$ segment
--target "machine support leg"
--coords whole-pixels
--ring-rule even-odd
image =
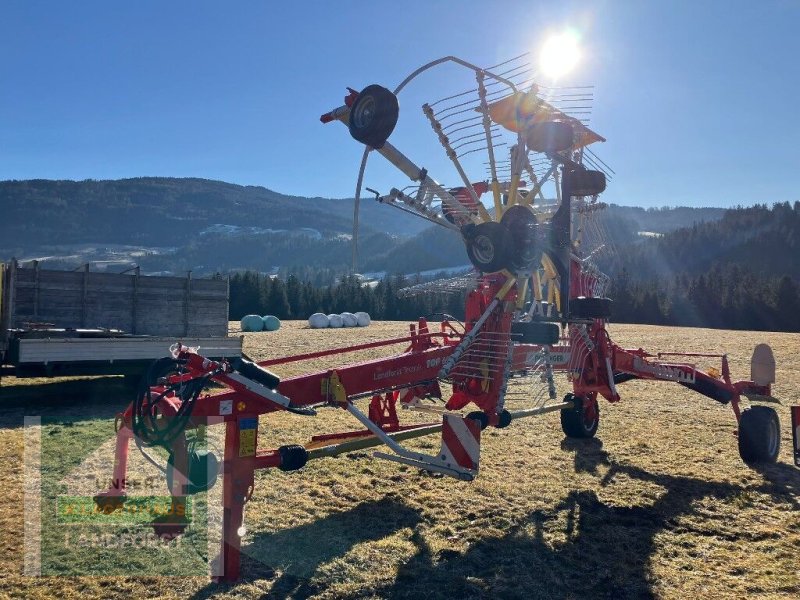
[[[216,570],[218,578],[224,581],[234,581],[238,579],[240,572],[241,539],[244,534],[244,505],[250,494],[254,483],[253,463],[250,459],[250,447],[254,457],[257,438],[257,418],[255,418],[256,428],[251,427],[250,419],[242,419],[226,422],[226,437],[223,470],[223,525],[220,561],[220,568]],[[247,432],[243,440],[242,433],[243,427]]]

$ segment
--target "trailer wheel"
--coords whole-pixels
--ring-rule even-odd
[[[602,193],[606,188],[606,179],[605,174],[601,171],[582,169],[574,169],[564,172],[564,186],[569,192],[570,196],[593,196]]]
[[[777,413],[773,408],[764,406],[754,406],[742,412],[739,424],[738,441],[739,452],[743,462],[750,463],[767,462],[771,463],[776,461],[780,450],[780,425]]]
[[[399,115],[399,106],[397,98],[391,91],[379,85],[374,84],[368,86],[361,91],[351,107],[348,126],[351,136],[358,141],[377,150],[382,147],[395,128]]]
[[[608,319],[611,315],[612,311],[612,301],[608,298],[578,297],[570,299],[569,303],[570,315],[577,318]]]
[[[466,248],[469,259],[475,268],[484,273],[490,273],[500,271],[508,266],[509,256],[508,230],[498,222],[485,222],[478,225],[464,228]]]
[[[594,437],[599,425],[600,412],[596,394],[589,398],[578,397],[573,394],[567,394],[564,399],[565,402],[570,401],[574,403],[573,409],[562,409],[560,413],[561,426],[564,433],[567,437],[584,439]]]

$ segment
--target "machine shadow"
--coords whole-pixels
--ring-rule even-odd
[[[88,379],[79,378],[34,384],[9,384],[5,382],[0,388],[0,428],[11,428],[22,427],[24,416],[40,416],[51,419],[65,418],[71,421],[110,419],[123,410],[135,397],[135,390],[125,385],[123,377],[110,376]]]
[[[552,508],[531,512],[528,517],[513,524],[505,536],[480,540],[462,553],[449,550],[434,552],[419,535],[414,535],[419,552],[401,567],[393,584],[377,591],[375,596],[399,599],[423,596],[427,598],[654,598],[656,579],[650,570],[650,559],[657,550],[657,534],[681,529],[680,518],[692,514],[698,501],[705,498],[728,500],[741,493],[743,487],[725,482],[711,482],[695,478],[651,473],[640,467],[609,462],[599,440],[565,440],[561,448],[576,452],[576,470],[594,473],[602,463],[608,468],[600,483],[602,487],[611,485],[617,476],[657,485],[664,491],[647,506],[613,506],[602,501],[593,490],[574,490]],[[767,469],[770,482],[758,489],[782,500],[797,491],[798,474],[787,465],[773,465]]]
[[[574,468],[575,472],[586,472],[592,474],[597,474],[598,467],[609,464],[608,458],[608,454],[603,448],[603,442],[597,438],[577,439],[567,437],[561,442],[560,447],[563,452],[574,452]]]
[[[243,547],[241,561],[242,579],[239,583],[262,579],[273,580],[270,591],[263,597],[276,599],[293,598],[306,598],[320,591],[311,581],[320,566],[346,554],[357,544],[382,539],[404,528],[415,528],[421,520],[419,513],[395,498],[388,497],[380,500],[362,503],[346,511],[333,514],[308,524],[286,529],[271,533],[257,534],[252,542]],[[217,594],[235,584],[216,584],[212,583],[197,592],[191,600],[201,600],[213,597]]]
[[[775,463],[773,464],[753,465],[752,468],[761,474],[767,482],[759,490],[771,495],[774,499],[784,501],[792,504],[796,510],[800,510],[800,469],[791,464],[781,463]]]

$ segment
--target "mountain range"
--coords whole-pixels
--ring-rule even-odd
[[[138,264],[147,273],[176,273],[191,270],[199,275],[245,269],[267,272],[315,267],[345,272],[351,266],[353,199],[311,198],[287,195],[264,188],[193,178],[143,177],[118,180],[13,180],[0,182],[0,259],[38,259],[51,268],[71,268],[90,261],[97,270],[121,271]],[[360,204],[359,267],[361,271],[410,273],[467,264],[466,256],[460,236],[407,213],[366,198]],[[603,220],[615,244],[640,242],[642,232],[655,236],[700,223],[718,221],[726,209],[684,207],[655,209],[610,205]]]

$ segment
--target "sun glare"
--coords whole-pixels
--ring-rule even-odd
[[[556,79],[566,74],[576,65],[580,58],[580,50],[578,44],[577,36],[569,31],[564,33],[551,35],[545,42],[541,50],[539,64],[542,73],[549,78]]]

